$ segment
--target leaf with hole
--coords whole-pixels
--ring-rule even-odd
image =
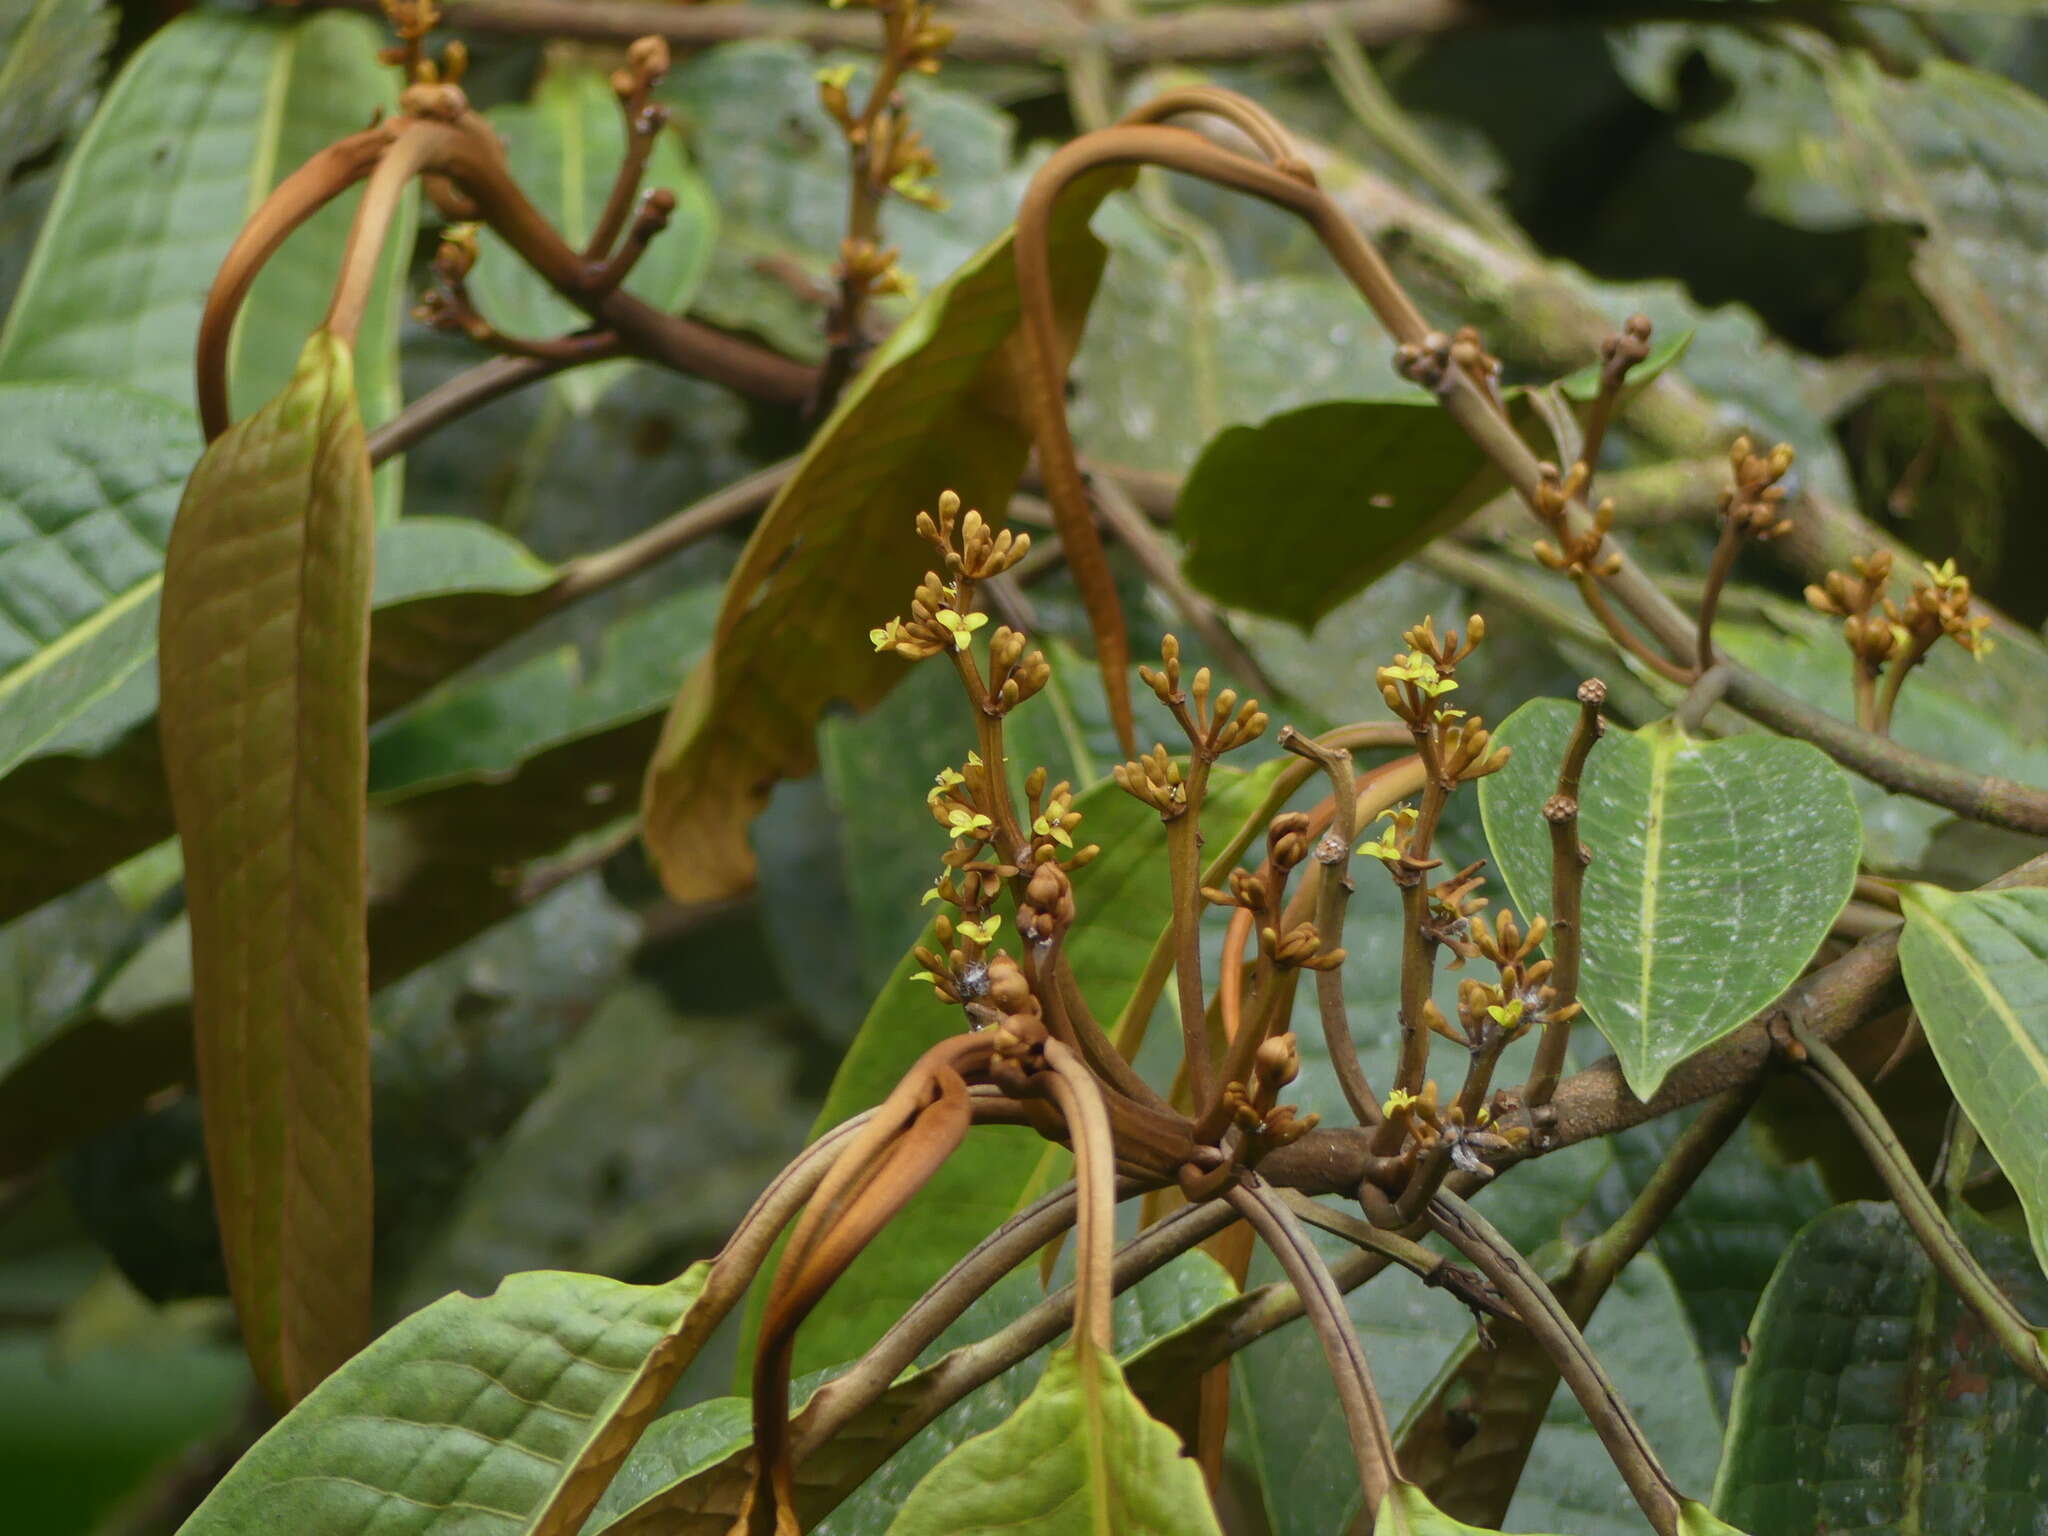
[[[1816,748],[1795,740],[1752,733],[1717,741],[1694,739],[1665,722],[1634,733],[1611,726],[1590,755],[1581,786],[1579,836],[1592,858],[1584,876],[1581,999],[1588,1015],[1615,1050],[1633,1093],[1648,1102],[1673,1066],[1738,1027],[1776,999],[1809,962],[1851,894],[1860,853],[1860,819],[1845,775]],[[1519,912],[1548,913],[1552,846],[1543,812],[1579,710],[1562,700],[1538,699],[1511,714],[1494,738],[1513,753],[1505,769],[1481,781],[1479,795],[1488,842]]]
[[[1231,426],[1209,443],[1181,487],[1175,513],[1189,580],[1220,602],[1294,622],[1304,629],[1457,524],[1505,486],[1478,447],[1431,397],[1419,391],[1384,399],[1323,402],[1273,416],[1254,426]],[[1624,400],[1633,397],[1684,352],[1689,336],[1680,335],[1632,372]],[[1593,399],[1598,379],[1579,373],[1561,383],[1566,397],[1578,403]],[[1524,396],[1515,396],[1511,408],[1524,435],[1542,432]]]
[[[1911,1000],[1950,1088],[2020,1198],[2038,1261],[2048,1273],[2048,1099],[2048,890],[2033,888],[1955,892],[1912,883],[1901,890],[1906,920],[1898,951]]]

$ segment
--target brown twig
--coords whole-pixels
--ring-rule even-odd
[[[1592,857],[1579,839],[1580,787],[1585,764],[1604,727],[1605,684],[1589,678],[1576,691],[1581,710],[1559,769],[1555,790],[1541,810],[1549,829],[1552,849],[1550,931],[1553,968],[1548,981],[1556,996],[1553,1014],[1577,1001],[1582,949],[1582,896],[1584,872]],[[1528,1079],[1519,1096],[1539,1137],[1547,1129],[1549,1104],[1558,1084],[1570,1038],[1570,1020],[1545,1019]]]

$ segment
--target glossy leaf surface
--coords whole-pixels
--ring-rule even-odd
[[[1736,1028],[1776,998],[1809,961],[1852,891],[1860,848],[1860,821],[1845,775],[1810,744],[1753,733],[1716,741],[1692,740],[1667,723],[1631,733],[1611,725],[1588,759],[1580,796],[1580,840],[1593,856],[1585,875],[1581,1001],[1620,1060],[1632,1091],[1647,1101],[1673,1065]],[[1544,913],[1550,906],[1550,839],[1540,808],[1551,794],[1578,709],[1560,700],[1540,698],[1506,719],[1495,738],[1514,753],[1505,769],[1481,781],[1480,796],[1489,845],[1521,913]]]
[[[1886,1204],[1838,1206],[1806,1228],[1779,1268],[1751,1327],[1751,1357],[1739,1374],[1715,1510],[1754,1536],[1798,1536],[1829,1527],[1902,1536],[1912,1532],[1972,1532],[1979,1536],[2039,1536],[2048,1529],[2048,1394],[2033,1386],[1937,1275],[1894,1208]],[[2032,1318],[2048,1317],[2048,1285],[2022,1244],[1965,1215],[1960,1230],[1992,1277]]]
[[[2042,1270],[2048,1274],[2048,1143],[2043,1134],[2048,1112],[2048,889],[1950,892],[1931,885],[1908,885],[1903,890],[1906,924],[1900,939],[1900,961],[1913,1004],[1951,1090],[2019,1196]]]

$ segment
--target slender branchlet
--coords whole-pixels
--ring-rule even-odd
[[[1580,787],[1586,761],[1604,731],[1605,683],[1589,678],[1577,690],[1580,713],[1560,764],[1555,790],[1541,809],[1550,833],[1552,853],[1550,930],[1553,965],[1548,984],[1555,998],[1542,1017],[1542,1031],[1528,1080],[1519,1096],[1541,1145],[1555,1119],[1550,1104],[1563,1068],[1571,1022],[1580,1009],[1577,1002],[1582,952],[1582,891],[1585,871],[1592,857],[1579,837]]]
[[[1426,776],[1419,809],[1405,806],[1382,813],[1390,823],[1381,836],[1356,850],[1382,860],[1400,892],[1403,906],[1400,998],[1401,1054],[1394,1087],[1410,1098],[1420,1093],[1426,1080],[1434,1010],[1430,999],[1437,946],[1442,942],[1445,913],[1437,909],[1445,889],[1431,887],[1426,877],[1440,862],[1432,852],[1437,825],[1451,794],[1464,782],[1495,772],[1507,761],[1506,748],[1495,748],[1481,718],[1442,702],[1460,686],[1454,670],[1484,639],[1484,620],[1474,614],[1462,639],[1456,630],[1439,639],[1429,619],[1405,632],[1409,650],[1376,674],[1383,701],[1408,726]],[[1374,1152],[1384,1158],[1402,1154],[1407,1127],[1384,1114],[1374,1138]],[[1452,912],[1449,921],[1462,921],[1462,913]]]
[[[1729,451],[1734,484],[1722,499],[1721,529],[1700,600],[1696,652],[1697,667],[1702,674],[1716,664],[1712,635],[1719,600],[1744,541],[1764,542],[1789,532],[1794,524],[1782,514],[1786,490],[1780,482],[1795,460],[1792,447],[1780,442],[1765,456],[1757,455],[1749,437],[1739,437]]]
[[[1166,826],[1174,931],[1175,973],[1188,1083],[1203,1124],[1209,1124],[1220,1101],[1220,1087],[1206,1037],[1207,1003],[1202,979],[1199,930],[1202,913],[1200,811],[1211,768],[1220,756],[1263,735],[1269,719],[1253,699],[1240,700],[1233,689],[1212,695],[1209,668],[1199,668],[1184,689],[1178,639],[1168,634],[1161,644],[1161,667],[1141,667],[1140,677],[1175,718],[1189,743],[1189,758],[1186,773],[1163,745],[1114,769],[1114,782],[1158,812]]]
[[[1623,570],[1623,556],[1607,547],[1606,537],[1615,517],[1613,500],[1601,499],[1584,525],[1574,526],[1571,515],[1574,505],[1582,499],[1590,479],[1589,465],[1582,458],[1564,475],[1548,462],[1537,465],[1538,478],[1528,500],[1538,519],[1555,537],[1537,540],[1532,549],[1540,564],[1571,577],[1588,609],[1616,645],[1668,680],[1688,683],[1691,672],[1657,652],[1617,615],[1602,589],[1602,580]]]
[[[816,76],[822,107],[840,128],[848,158],[848,214],[836,272],[837,291],[827,318],[828,354],[812,404],[813,415],[825,415],[857,368],[867,345],[867,305],[874,296],[909,292],[909,280],[897,265],[899,251],[882,243],[881,209],[891,194],[925,208],[942,209],[947,204],[933,182],[939,168],[934,153],[911,123],[899,86],[905,73],[935,74],[954,29],[935,20],[932,6],[919,0],[853,0],[879,14],[884,41],[864,101],[856,107],[849,93],[857,70],[851,63],[820,69]]]
[[[1620,403],[1629,373],[1648,358],[1653,327],[1647,315],[1633,314],[1624,323],[1622,330],[1605,338],[1600,347],[1599,388],[1586,420],[1577,461],[1585,466],[1585,483],[1588,490],[1597,471],[1602,447]]]
[[[1353,844],[1357,835],[1357,789],[1351,754],[1342,748],[1327,748],[1289,728],[1283,728],[1279,742],[1289,751],[1315,764],[1330,778],[1332,815],[1327,830],[1316,840],[1314,854],[1318,868],[1316,928],[1324,940],[1326,955],[1343,956],[1337,943],[1343,932],[1348,899],[1354,887],[1349,873]],[[1350,1109],[1360,1125],[1374,1124],[1379,1116],[1378,1106],[1352,1039],[1340,970],[1332,964],[1317,971],[1317,997],[1319,1018],[1329,1056]]]
[[[1800,1068],[1844,1119],[1863,1148],[1904,1219],[1937,1271],[1979,1318],[2015,1364],[2037,1384],[2048,1388],[2048,1330],[2030,1323],[1983,1268],[1941,1210],[1939,1201],[1924,1183],[1876,1101],[1831,1045],[1787,1018],[1777,1042],[1782,1053]]]

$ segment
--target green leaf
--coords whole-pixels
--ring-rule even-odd
[[[840,401],[759,523],[730,582],[713,647],[679,694],[649,772],[643,806],[646,838],[671,895],[686,902],[722,898],[748,887],[756,866],[745,834],[777,779],[804,775],[816,763],[815,725],[831,703],[870,707],[902,679],[904,662],[867,644],[867,630],[904,608],[932,553],[910,528],[915,513],[949,487],[992,517],[1000,516],[1022,471],[1030,440],[1019,393],[1018,295],[1011,238],[994,242],[928,297],[878,351]],[[1101,250],[1086,225],[1102,197],[1129,178],[1121,169],[1094,176],[1062,198],[1049,240],[1064,335],[1077,336],[1100,268]]]
[[[904,1210],[866,1248],[810,1315],[798,1335],[795,1357],[798,1372],[822,1368],[862,1354],[945,1270],[1031,1197],[1049,1148],[1035,1133],[1012,1127],[977,1127]],[[1072,876],[1078,920],[1064,947],[1077,981],[1099,1021],[1114,1021],[1142,975],[1152,948],[1171,916],[1164,829],[1156,813],[1107,781],[1079,794],[1074,807],[1084,815],[1075,840],[1100,844],[1103,853]],[[880,1101],[924,1050],[962,1028],[960,1014],[939,1002],[929,985],[911,979],[921,964],[907,951],[883,987],[838,1069],[814,1129],[819,1133]],[[1203,820],[1213,836],[1227,836],[1265,797],[1278,765],[1244,773],[1220,764],[1212,774]],[[930,826],[933,873],[946,842],[942,828]],[[750,1312],[750,1337],[766,1284],[757,1285]],[[937,942],[928,925],[918,942]],[[927,765],[933,772],[948,760],[942,756]]]
[[[2048,1145],[2040,1115],[2048,1096],[2048,889],[1950,891],[1915,883],[1902,889],[1906,923],[1900,939],[1900,960],[1912,1001],[1946,1080],[2022,1202],[2037,1259],[2048,1273]]]
[[[230,243],[263,196],[313,153],[395,106],[396,73],[375,62],[380,29],[363,17],[328,11],[290,19],[201,10],[162,28],[128,61],[65,165],[63,179],[0,338],[0,380],[76,379],[125,384],[190,406],[194,399],[193,344],[205,296]],[[247,298],[232,346],[231,380],[237,409],[246,412],[286,387],[302,342],[325,314],[357,196],[350,193],[311,220],[275,255]],[[358,393],[367,418],[380,421],[399,405],[396,332],[411,238],[409,216],[395,232],[358,342]]]
[[[504,139],[512,175],[573,248],[582,249],[595,229],[627,146],[624,116],[604,70],[587,64],[549,69],[529,102],[498,107],[488,116]],[[628,278],[627,289],[661,310],[678,313],[688,308],[705,275],[717,230],[717,212],[705,183],[686,163],[676,131],[665,128],[659,132],[647,161],[642,187],[672,191],[678,201],[668,227],[654,238]],[[557,294],[488,228],[481,235],[480,258],[467,283],[481,314],[503,334],[537,340],[589,327],[589,317]],[[586,411],[629,364],[575,368],[554,381],[575,410]]]
[[[0,625],[0,777],[41,751],[70,724],[145,667],[153,655],[162,558],[181,489],[202,444],[188,413],[150,396],[99,384],[0,386],[0,415],[10,424],[0,455],[1,562],[5,568],[9,610]]]
[[[1977,1536],[2039,1536],[2048,1506],[2048,1394],[2029,1383],[1962,1301],[1944,1286],[1895,1209],[1886,1203],[1840,1206],[1809,1225],[1786,1255],[1751,1325],[1752,1353],[1740,1374],[1714,1506],[1719,1515],[1757,1536],[1799,1536],[1830,1529],[1894,1536],[1917,1532],[1967,1532]],[[1965,1240],[2008,1295],[2035,1318],[2048,1317],[2048,1285],[2023,1245],[1961,1211],[1953,1213]]]
[[[9,834],[0,844],[0,920],[16,916],[156,845],[173,831],[155,718],[158,687],[147,653],[128,667],[119,645],[104,640],[92,653],[120,674],[117,683],[42,739],[34,754],[0,780],[0,823]],[[408,518],[384,528],[378,535],[369,688],[372,715],[385,715],[547,613],[573,565],[557,573],[495,529],[462,519]],[[124,636],[147,615],[154,631],[160,579],[153,575],[138,583],[136,618],[120,625]],[[48,676],[31,660],[28,675],[38,685],[37,708],[57,709],[62,700],[39,697]],[[30,717],[0,700],[0,719]]]
[[[710,628],[715,592],[696,587],[633,614],[606,631],[590,669],[574,646],[559,647],[496,675],[443,688],[376,736],[370,751],[372,897],[368,913],[371,985],[381,988],[523,909],[532,875],[583,837],[620,822],[658,731],[660,713]],[[0,1171],[19,1171],[126,1113],[191,1072],[189,940],[176,924],[150,944],[172,952],[115,974],[90,1008],[63,1008],[23,1033],[19,1051],[0,1046]],[[408,519],[386,531],[378,547],[422,556],[383,570],[387,589],[401,592],[406,571],[435,588],[434,539],[419,539],[431,520]],[[454,600],[442,591],[419,610],[447,613]],[[474,551],[444,575],[483,568]],[[149,792],[169,829],[162,787],[153,781]],[[451,535],[471,525],[451,521],[440,530]]]
[[[574,1536],[622,1458],[730,1302],[704,1293],[711,1266],[700,1263],[666,1286],[634,1286],[590,1275],[542,1272],[510,1276],[487,1298],[451,1295],[402,1321],[337,1372],[257,1443],[182,1527],[182,1536],[255,1536],[287,1528],[306,1536],[347,1536],[373,1528],[424,1536],[503,1532],[527,1536]]]
[[[1915,224],[1924,231],[1913,258],[1913,277],[1952,331],[1962,354],[1983,370],[2003,404],[2038,437],[2048,439],[2048,282],[2036,257],[2048,240],[2048,214],[2041,195],[2042,161],[2048,153],[2048,105],[2031,92],[1992,73],[1938,59],[1928,62],[1909,82],[1887,78],[1867,55],[1850,52],[1829,69],[1830,88],[1849,140],[1866,205],[1874,214]]]
[[[1305,629],[1460,521],[1500,489],[1502,482],[1478,447],[1434,400],[1419,390],[1386,399],[1325,402],[1269,417],[1256,426],[1232,426],[1209,443],[1182,486],[1174,517],[1188,548],[1184,568],[1190,581],[1223,603],[1291,621]],[[1665,344],[1630,377],[1630,394],[1644,387],[1685,350],[1686,336]],[[1597,371],[1562,381],[1568,398],[1586,401],[1597,389]],[[1535,423],[1525,403],[1515,409],[1526,433]]]
[[[1001,1427],[958,1448],[917,1486],[890,1529],[891,1536],[966,1536],[970,1533],[1016,1532],[1021,1536],[1059,1536],[1087,1531],[1099,1536],[1191,1536],[1220,1531],[1197,1465],[1185,1456],[1175,1434],[1149,1416],[1128,1387],[1116,1362],[1083,1339],[1056,1352],[1032,1397]]]
[[[1845,774],[1808,743],[1757,734],[1716,741],[1694,740],[1668,722],[1633,733],[1612,727],[1591,753],[1580,794],[1580,839],[1592,856],[1584,881],[1581,998],[1591,1019],[1614,1048],[1633,1092],[1647,1102],[1673,1065],[1737,1028],[1778,996],[1810,960],[1851,893],[1861,850],[1860,823]],[[1481,782],[1480,799],[1489,845],[1521,913],[1549,909],[1550,840],[1540,809],[1549,796],[1579,709],[1560,700],[1538,699],[1513,713],[1495,735],[1513,754],[1505,769]]]
[[[1395,1484],[1381,1504],[1374,1526],[1374,1536],[1497,1536],[1497,1533],[1456,1520],[1438,1510],[1420,1488],[1405,1482]]]
[[[1049,1359],[1041,1350],[961,1399],[958,1384],[986,1372],[979,1362],[991,1337],[1044,1299],[1043,1287],[1024,1270],[1002,1277],[924,1352],[917,1369],[906,1374],[795,1468],[800,1515],[831,1536],[877,1536],[888,1528],[911,1489],[957,1447],[997,1427],[1027,1400]],[[592,1530],[608,1536],[725,1536],[752,1477],[750,1405],[745,1398],[720,1398],[666,1416],[649,1427],[593,1516]],[[1118,1358],[1135,1365],[1214,1319],[1237,1290],[1219,1264],[1198,1251],[1182,1255],[1116,1300]],[[839,1373],[828,1369],[798,1385],[807,1413],[822,1400],[807,1391]]]
[[[164,759],[183,843],[194,952],[195,1030],[213,1186],[231,1283],[257,1376],[276,1400],[295,1403],[366,1340],[369,1328],[371,1232],[364,788],[372,509],[369,460],[346,346],[324,331],[307,342],[299,372],[279,399],[223,434],[200,461],[181,505],[166,559],[160,639]]]
[[[113,35],[116,16],[96,0],[9,0],[0,13],[0,187],[9,183],[17,166],[47,149],[63,132],[97,79],[101,55]]]

